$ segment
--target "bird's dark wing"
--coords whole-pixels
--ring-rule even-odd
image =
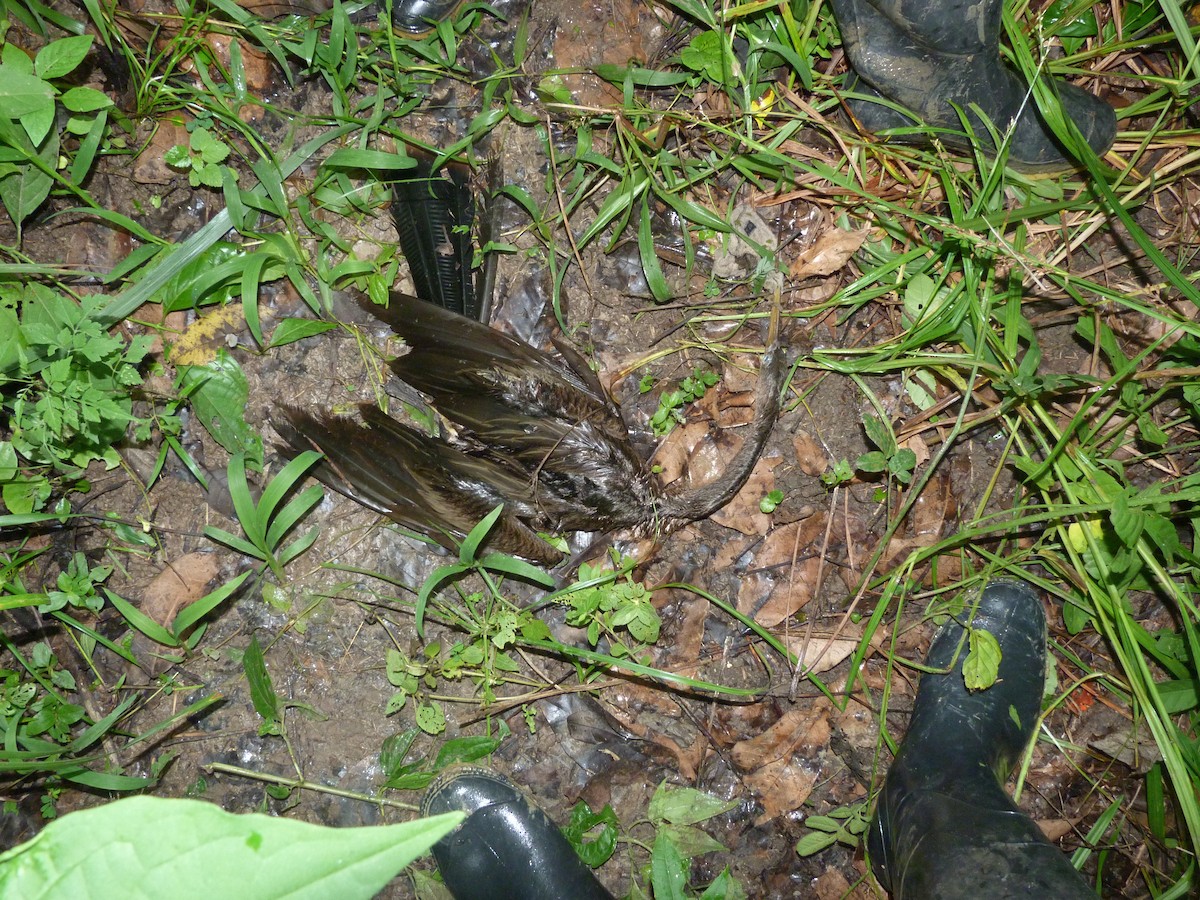
[[[481,298],[476,293],[472,268],[474,250],[473,229],[475,208],[467,166],[449,163],[439,172],[434,172],[427,161],[418,158],[418,165],[408,175],[393,182],[392,214],[396,225],[401,250],[409,266],[416,295],[426,301],[478,321],[482,312]]]
[[[405,294],[392,293],[386,310],[363,297],[359,302],[405,340],[412,350],[392,363],[393,372],[404,381],[429,395],[444,416],[458,422],[454,405],[458,399],[482,393],[515,410],[533,416],[545,415],[591,421],[615,438],[627,439],[624,423],[607,398],[566,364],[513,337]]]
[[[539,514],[531,481],[503,465],[499,459],[475,457],[393,420],[373,405],[365,404],[359,408],[364,425],[352,418],[314,415],[288,406],[273,424],[285,442],[297,451],[316,449],[326,456],[313,473],[325,484],[361,504],[380,513],[453,549],[482,518],[498,505],[506,506],[489,539],[491,547],[551,565],[560,558],[523,520],[538,520]]]

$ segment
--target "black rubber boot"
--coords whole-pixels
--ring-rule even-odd
[[[462,0],[393,0],[391,18],[394,27],[412,35],[420,35],[431,31],[438,21],[448,17],[459,5]]]
[[[1040,599],[1029,586],[1000,580],[984,589],[972,626],[987,631],[998,640],[1002,655],[997,683],[976,693],[967,690],[961,669],[967,653],[963,627],[953,620],[941,629],[930,648],[927,665],[943,670],[955,665],[949,673],[923,675],[905,740],[887,776],[868,833],[868,848],[875,875],[895,900],[996,900],[1019,897],[1069,899],[1095,897],[1066,856],[1045,838],[1035,823],[1015,806],[1002,785],[1034,733],[1043,690],[1045,668],[1046,620]]]
[[[512,781],[487,768],[463,764],[446,770],[429,787],[421,804],[422,815],[434,815],[451,811],[465,811],[468,816],[460,827],[433,846],[433,853],[446,885],[457,900],[612,900],[611,895],[603,888],[554,823]]]
[[[1008,161],[1014,168],[1029,170],[1069,169],[1076,164],[1040,117],[1024,80],[1001,61],[999,48],[1003,0],[831,0],[856,77],[847,80],[846,91],[883,97],[912,112],[909,116],[881,103],[850,98],[850,114],[865,131],[876,133],[897,128],[930,127],[937,132],[894,137],[898,142],[927,143],[934,134],[951,149],[969,151],[977,146],[993,157],[998,150],[981,116],[969,107],[976,104],[1003,139],[1011,124],[1014,132],[1008,146]],[[1105,154],[1116,136],[1116,118],[1113,108],[1080,88],[1059,80],[1051,80],[1065,111],[1098,155]],[[974,136],[967,135],[955,105],[965,112]]]

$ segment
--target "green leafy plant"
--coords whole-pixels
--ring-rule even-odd
[[[89,35],[74,35],[55,40],[42,47],[32,59],[14,43],[0,45],[0,198],[19,232],[23,222],[43,204],[57,181],[79,190],[92,168],[107,128],[107,113],[113,102],[103,93],[87,86],[65,86],[62,81],[79,67],[90,50],[94,39]],[[80,141],[65,175],[59,174],[62,137],[55,124],[61,110],[66,115],[64,131]]]
[[[698,826],[735,808],[739,800],[724,801],[693,788],[669,786],[664,782],[659,785],[650,801],[645,819],[631,824],[623,835],[620,823],[610,805],[595,813],[584,800],[577,803],[563,832],[584,862],[593,867],[599,867],[612,856],[619,843],[623,842],[646,853],[649,860],[641,870],[645,894],[657,897],[682,897],[696,895],[712,899],[741,900],[747,894],[727,866],[701,893],[689,893],[692,860],[701,855],[726,851],[726,847]],[[654,835],[651,841],[633,837],[635,831],[648,826]]]
[[[5,411],[11,416],[11,446],[29,463],[65,470],[84,467],[93,460],[102,460],[110,469],[120,462],[115,448],[132,423],[145,435],[152,423],[134,415],[131,391],[142,383],[139,368],[150,348],[150,336],[135,337],[130,343],[109,334],[96,319],[104,298],[89,295],[78,302],[43,285],[30,283],[20,286],[0,284],[0,386]]]
[[[677,389],[663,392],[660,396],[658,408],[651,418],[650,426],[654,433],[660,437],[670,433],[677,424],[682,424],[684,420],[684,408],[702,398],[708,390],[719,382],[720,377],[717,373],[697,367],[690,376],[684,378]],[[653,382],[648,382],[644,379],[641,385],[643,394],[652,387]]]
[[[431,761],[423,757],[410,756],[413,746],[423,729],[410,728],[386,738],[380,751],[380,765],[385,777],[384,787],[396,790],[423,790],[440,771],[454,764],[474,762],[491,755],[499,747],[508,730],[503,728],[498,736],[470,736],[449,739],[442,743],[435,758]]]
[[[284,566],[312,546],[320,531],[315,526],[289,544],[283,544],[285,538],[320,501],[323,495],[322,487],[316,485],[310,486],[285,503],[286,499],[306,473],[321,457],[315,451],[306,451],[292,460],[270,481],[257,504],[253,499],[245,476],[245,457],[239,454],[231,459],[228,470],[228,483],[235,510],[246,537],[241,538],[215,526],[207,526],[204,533],[210,538],[264,563],[282,584],[284,578]]]
[[[211,592],[181,608],[169,627],[160,624],[145,614],[133,604],[111,591],[105,590],[108,599],[129,624],[157,643],[166,647],[195,649],[205,632],[204,619],[212,612],[235,593],[252,573],[244,572]]]
[[[617,655],[632,655],[632,651],[621,642],[618,630],[624,628],[634,640],[644,644],[654,644],[660,635],[661,619],[650,601],[650,593],[645,586],[632,580],[624,560],[614,551],[612,555],[613,570],[598,564],[582,563],[579,569],[577,582],[580,586],[560,596],[560,600],[568,606],[567,623],[575,627],[585,628],[589,644],[596,647],[602,636],[611,640],[610,651]]]
[[[188,173],[189,182],[192,187],[206,187],[220,190],[229,178],[236,184],[237,172],[222,164],[230,157],[231,148],[227,143],[214,136],[206,127],[193,123],[188,145],[176,145],[166,152],[164,160],[169,166]]]
[[[877,448],[859,456],[854,465],[860,471],[868,473],[885,473],[904,486],[912,481],[917,456],[911,449],[899,447],[891,428],[877,416],[869,415],[864,420],[864,428],[869,441]]]
[[[780,490],[776,489],[768,492],[759,502],[759,508],[762,513],[769,515],[775,511],[784,499],[784,493]]]
[[[798,855],[805,857],[814,855],[837,843],[852,849],[857,849],[870,821],[868,804],[864,802],[834,809],[824,815],[808,816],[804,823],[811,831],[800,839],[795,848]]]

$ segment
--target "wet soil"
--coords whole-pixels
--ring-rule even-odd
[[[896,310],[881,302],[844,317],[804,313],[856,275],[849,260],[836,272],[784,285],[785,339],[797,363],[784,412],[747,487],[726,510],[647,547],[636,575],[648,585],[687,583],[723,599],[779,635],[821,682],[795,677],[789,665],[701,595],[674,587],[654,594],[665,628],[650,656],[661,667],[761,692],[751,701],[721,700],[615,674],[583,693],[571,665],[550,657],[521,654],[520,669],[487,706],[471,679],[441,679],[433,690],[448,714],[445,734],[418,737],[412,754],[432,759],[447,737],[507,733],[490,763],[516,780],[560,823],[580,798],[596,809],[610,803],[623,824],[642,820],[658,783],[695,786],[738,804],[704,828],[729,849],[697,860],[692,883],[703,884],[728,864],[753,897],[875,896],[860,852],[838,845],[808,859],[795,854],[805,817],[863,802],[891,759],[879,733],[879,702],[890,690],[889,730],[899,738],[914,694],[915,673],[889,666],[882,651],[868,654],[847,693],[850,658],[879,595],[855,595],[900,498],[867,481],[830,489],[817,478],[839,460],[853,460],[868,449],[862,422],[874,409],[854,381],[802,367],[812,346],[854,346],[897,330]],[[287,567],[286,585],[254,578],[213,618],[199,651],[175,662],[164,649],[138,643],[140,669],[98,652],[99,672],[89,672],[72,646],[33,613],[5,614],[5,634],[19,645],[49,634],[60,658],[88,685],[96,719],[116,702],[115,684],[148,693],[131,729],[147,727],[207,694],[222,695],[216,707],[133,755],[113,759],[130,774],[147,774],[154,760],[175,754],[153,792],[165,796],[200,796],[233,811],[265,810],[331,826],[361,825],[410,819],[408,810],[310,791],[272,793],[262,781],[210,770],[214,762],[374,796],[385,780],[379,754],[384,740],[413,726],[413,702],[389,717],[388,649],[419,659],[428,641],[449,646],[463,636],[432,616],[425,643],[417,638],[412,612],[414,591],[447,557],[337,494],[328,492],[309,524],[321,529],[313,548]],[[630,243],[607,252],[599,240],[583,250],[563,285],[562,315],[573,342],[589,356],[635,426],[653,415],[659,391],[638,392],[644,375],[669,386],[702,365],[722,373],[722,381],[664,442],[640,427],[636,438],[670,478],[706,479],[737,449],[739,427],[748,423],[767,308],[744,287],[727,287],[707,308],[700,302],[708,277],[667,268],[680,302],[654,305]],[[109,587],[165,622],[182,603],[245,570],[250,562],[202,536],[207,525],[239,533],[224,476],[227,456],[200,427],[191,427],[186,446],[208,475],[207,490],[175,458],[149,492],[141,488],[159,448],[127,448],[127,469],[97,473],[80,511],[152,522],[160,543],[152,552],[124,554]],[[209,346],[230,348],[250,381],[247,420],[271,439],[271,414],[281,401],[327,409],[377,397],[379,375],[354,330],[332,332],[263,354],[237,318],[215,331]],[[548,69],[650,57],[671,37],[670,18],[626,0],[597,4],[544,0],[529,8],[531,31]],[[154,163],[180,136],[179,124],[144,123],[136,138],[159,150],[104,162],[89,187],[97,201],[174,240],[191,233],[219,208],[219,194],[190,189],[178,173]],[[1011,503],[1012,481],[992,482],[1003,436],[984,426],[954,449],[876,565],[877,572],[954,532],[986,496],[994,509]],[[504,209],[505,238],[522,251],[501,257],[496,325],[542,346],[556,329],[544,259],[518,209]],[[1036,749],[1022,804],[1071,850],[1106,804],[1053,748]],[[84,218],[43,220],[28,230],[29,255],[107,271],[129,253],[128,241]],[[506,178],[549,208],[547,144],[534,129],[507,128],[484,149],[503,158]],[[286,739],[261,733],[241,664],[251,639],[261,643],[277,694],[287,702]],[[937,443],[898,377],[869,384],[923,464]],[[820,237],[797,237],[817,220],[807,203],[747,195],[794,260]],[[1080,745],[1130,731],[1128,722],[1102,702],[1085,710],[1065,706],[1050,717],[1049,728]],[[873,645],[918,660],[932,633],[920,601],[887,618]],[[109,533],[77,529],[34,537],[48,549],[40,564],[48,584],[76,550],[101,558]],[[433,91],[457,99],[416,127],[433,142],[456,135],[476,98],[459,85]],[[8,847],[42,827],[35,790],[12,788],[23,815],[4,817],[2,841]],[[1075,372],[1088,353],[1052,315],[1044,342],[1055,367]],[[385,208],[369,219],[331,223],[367,249],[395,241]],[[622,849],[598,874],[615,895],[625,895],[644,857]],[[276,79],[278,107],[313,114],[328,110],[329,96],[312,82],[287,95]],[[572,74],[566,84],[582,107],[619,100],[597,79]],[[962,563],[951,554],[911,576],[925,588],[953,582]],[[765,314],[737,328],[688,321],[707,309],[746,309]],[[271,317],[306,314],[300,299],[282,289],[268,299]],[[274,111],[255,123],[267,140],[280,140],[293,126]],[[550,145],[571,147],[571,122],[550,117]],[[1082,754],[1085,767],[1124,766],[1135,776],[1145,758],[1115,763],[1097,754]],[[59,800],[60,814],[105,798],[69,790]],[[1069,648],[1084,659],[1103,656],[1099,642],[1084,638]],[[697,336],[745,351],[718,356],[699,347]],[[655,229],[665,245],[678,226],[663,209]],[[784,497],[774,514],[761,513],[758,502],[773,489]],[[564,642],[580,640],[552,611],[548,619]],[[412,896],[412,882],[401,876],[385,896]],[[109,610],[99,627],[120,636],[123,623]],[[270,448],[261,487],[281,461]],[[390,799],[416,804],[419,794],[391,791]],[[531,602],[538,594],[518,584],[511,589]],[[381,344],[385,335],[366,325],[367,338]],[[584,221],[605,197],[577,214]]]

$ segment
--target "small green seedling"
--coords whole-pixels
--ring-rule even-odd
[[[304,490],[288,503],[282,504],[285,498],[320,457],[315,451],[306,451],[289,462],[275,477],[263,492],[259,502],[255,504],[246,481],[244,455],[235,455],[228,466],[228,484],[236,513],[246,535],[245,539],[213,526],[205,527],[206,536],[264,563],[281,583],[284,579],[283,566],[312,546],[320,531],[316,526],[286,546],[281,546],[285,536],[321,501],[323,489],[315,485]]]

